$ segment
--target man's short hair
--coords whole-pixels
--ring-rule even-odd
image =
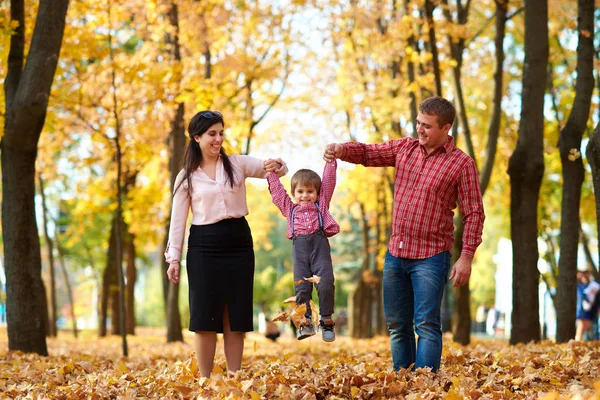
[[[456,110],[454,106],[451,102],[444,98],[439,96],[434,96],[426,99],[422,101],[419,105],[419,111],[424,114],[436,116],[438,120],[438,124],[440,128],[441,128],[447,124],[453,125],[456,115]]]

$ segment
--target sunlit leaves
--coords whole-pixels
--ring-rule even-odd
[[[388,398],[502,399],[523,398],[566,399],[594,399],[600,394],[599,349],[592,343],[571,343],[558,345],[548,341],[537,344],[509,346],[502,340],[477,340],[466,348],[445,341],[440,372],[433,374],[425,370],[392,372],[389,338],[381,337],[369,340],[350,340],[339,335],[334,343],[324,343],[318,335],[301,342],[286,335],[274,343],[254,333],[246,335],[243,369],[235,373],[227,373],[222,341],[218,342],[214,368],[210,379],[199,377],[197,364],[194,356],[191,335],[186,336],[186,344],[166,344],[159,336],[140,336],[130,338],[130,358],[119,357],[119,337],[75,339],[61,335],[59,339],[49,339],[50,357],[0,351],[0,392],[12,398],[104,398],[119,397],[142,398],[306,398],[357,399]],[[6,336],[4,331],[0,335],[0,349],[5,349]]]

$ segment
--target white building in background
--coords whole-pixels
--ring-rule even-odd
[[[497,253],[494,255],[493,260],[497,267],[495,275],[496,286],[495,295],[495,308],[498,314],[498,322],[496,326],[496,334],[501,336],[510,337],[513,299],[512,280],[513,276],[512,265],[512,244],[511,240],[505,238],[501,238],[498,243]],[[543,330],[545,325],[546,338],[554,338],[556,331],[556,313],[550,295],[544,282],[542,281],[539,286],[539,307],[540,325]],[[549,267],[546,262],[541,257],[538,261],[538,270],[542,273],[547,272]],[[538,246],[541,252],[545,251],[545,244],[539,241]]]
[[[495,297],[495,308],[499,315],[499,320],[496,326],[496,334],[501,336],[510,337],[513,293],[512,288],[512,241],[506,238],[501,238],[498,243],[497,251],[493,258],[494,262],[497,266],[495,277],[496,284]],[[555,338],[556,332],[556,313],[549,289],[543,281],[541,281],[538,288],[539,298],[539,308],[540,326],[542,329],[542,335],[548,338]],[[585,256],[580,246],[578,257],[578,269],[582,270],[587,268]],[[550,271],[550,267],[546,261],[540,258],[538,261],[538,270],[542,273],[546,273]],[[547,251],[546,244],[539,239],[538,246],[541,255]]]

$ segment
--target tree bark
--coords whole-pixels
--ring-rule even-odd
[[[349,305],[349,336],[356,338],[364,338],[372,336],[372,312],[371,289],[369,285],[365,280],[365,272],[368,273],[370,251],[369,236],[369,228],[366,216],[365,207],[363,203],[359,203],[361,214],[362,236],[362,265],[357,287],[351,295],[352,300]]]
[[[503,64],[505,56],[503,45],[505,36],[507,16],[507,0],[496,0],[496,22],[495,45],[495,55],[494,90],[492,114],[488,131],[488,138],[486,152],[486,159],[480,177],[480,188],[483,196],[489,184],[494,164],[500,128],[502,113],[501,105],[503,94]]]
[[[77,323],[75,309],[75,304],[72,287],[71,285],[64,258],[64,252],[60,243],[57,232],[55,234],[56,245],[59,257],[59,262],[66,287],[67,293],[68,298],[71,309],[72,325],[73,336],[77,339],[78,335]]]
[[[106,261],[106,265],[103,274],[100,307],[99,336],[103,337],[107,335],[107,329],[108,309],[111,296],[112,288],[117,284],[116,279],[116,246],[115,223],[115,216],[111,224],[111,233],[109,239],[109,243]],[[113,325],[115,324],[113,315]]]
[[[125,239],[126,272],[127,279],[126,282],[126,330],[127,334],[135,335],[136,322],[135,317],[135,296],[134,292],[137,274],[135,264],[136,253],[135,248],[134,235],[130,233],[127,233]]]
[[[457,287],[452,287],[454,303],[454,311],[452,315],[453,336],[453,340],[463,345],[468,345],[470,342],[471,324],[470,303],[470,293],[469,284]],[[462,214],[458,211],[456,220],[455,237],[452,255],[452,266],[457,261],[460,256],[462,249],[462,238],[464,227]]]
[[[565,342],[575,337],[575,315],[577,291],[577,259],[580,223],[579,214],[581,195],[581,188],[584,176],[583,163],[580,154],[582,137],[588,122],[592,94],[594,86],[593,67],[594,43],[594,0],[578,0],[578,24],[579,40],[577,50],[577,58],[575,96],[572,109],[566,124],[560,133],[558,146],[560,151],[563,174],[560,245],[559,274],[557,293],[558,308],[557,313],[557,329],[556,338],[557,342]]]
[[[586,156],[589,162],[591,168],[593,185],[595,197],[596,218],[598,238],[600,235],[600,121],[596,126],[590,138],[586,152]],[[600,247],[599,245],[598,250],[600,257]],[[597,273],[600,268],[595,270]]]
[[[177,103],[171,124],[171,128],[168,140],[169,151],[170,183],[170,187],[174,188],[176,178],[181,168],[186,140],[184,124],[184,119],[185,107],[183,103]],[[169,281],[166,273],[169,267],[167,262],[163,261],[163,272],[162,276],[163,282],[163,291],[167,325],[167,342],[183,341],[183,336],[181,326],[181,318],[179,306],[179,284],[174,284]],[[166,40],[171,46],[171,52],[173,59],[176,63],[181,63],[181,52],[179,40],[179,29],[178,8],[177,3],[173,1],[168,14],[169,22],[174,33],[167,36]],[[210,47],[207,40],[203,41],[205,46],[204,53],[206,60],[205,78],[210,79],[211,72],[210,51]],[[170,229],[170,219],[167,219],[165,241],[163,248],[167,249],[168,239],[168,233]],[[180,84],[181,76],[179,76],[178,86]]]
[[[455,60],[455,64],[452,69],[452,73],[455,92],[455,100],[457,104],[458,118],[459,126],[455,122],[454,127],[460,126],[465,136],[468,153],[477,165],[477,161],[473,147],[466,109],[461,79],[461,73],[463,57],[463,53],[467,43],[463,37],[455,43],[452,37],[448,35],[448,40],[451,57]],[[470,330],[471,326],[470,303],[470,294],[468,284],[457,288],[452,288],[452,296],[454,300],[452,314],[452,330],[454,340],[465,345],[470,343]],[[455,234],[455,238],[453,248],[453,264],[459,258],[462,245],[462,241],[463,223],[461,214],[459,212]],[[457,24],[464,26],[467,24],[470,5],[470,0],[467,0],[464,6],[462,0],[457,0],[456,5]],[[447,21],[454,24],[447,0],[442,0],[443,12]],[[458,129],[454,129],[453,134],[456,144],[458,137]],[[445,299],[450,295],[447,292]]]
[[[11,37],[8,59],[8,72],[4,83],[5,97],[5,114],[4,135],[0,146],[2,178],[2,224],[6,281],[7,305],[8,345],[9,349],[48,355],[44,322],[47,318],[47,310],[44,306],[45,289],[41,277],[41,263],[40,246],[35,214],[35,166],[38,142],[44,125],[48,101],[62,43],[68,0],[40,0],[36,22],[27,56],[26,64],[23,70],[25,42],[25,0],[11,0],[11,19],[20,23]]]
[[[410,107],[411,115],[412,131],[411,136],[415,138],[418,137],[416,123],[416,119],[418,115],[417,106],[417,99],[415,90],[409,90],[409,96],[411,100]],[[409,84],[413,84],[415,81],[415,67],[411,57],[406,57],[407,65],[407,73]],[[408,47],[412,49],[413,52],[418,52],[418,46],[414,34],[411,33],[407,39]],[[410,15],[409,4],[409,0],[404,0],[404,5],[405,15]]]
[[[519,135],[517,146],[509,161],[508,173],[510,177],[511,195],[511,233],[513,256],[513,298],[512,325],[510,343],[514,344],[540,340],[539,305],[538,295],[539,273],[537,266],[539,256],[537,244],[538,228],[538,219],[537,212],[540,187],[544,171],[543,146],[544,120],[544,98],[546,83],[548,52],[548,7],[547,0],[528,0],[525,4],[525,57],[523,77],[522,105],[520,118]]]
[[[119,329],[122,340],[122,356],[128,357],[128,351],[126,327],[125,286],[125,281],[123,269],[123,244],[124,232],[122,222],[122,206],[123,198],[125,194],[123,188],[123,174],[122,151],[120,143],[122,135],[118,99],[117,92],[118,88],[114,63],[114,50],[112,44],[113,39],[112,30],[109,29],[108,36],[108,44],[110,52],[111,67],[112,115],[113,113],[115,135],[114,139],[115,149],[115,162],[117,171],[115,184],[117,205],[115,222],[116,254],[116,262],[118,286],[119,290],[118,293]],[[108,9],[108,23],[110,28],[112,23],[112,2],[109,0]],[[113,332],[117,321],[113,318]],[[112,311],[116,311],[115,306]],[[113,312],[113,316],[117,313]]]
[[[57,337],[57,329],[56,325],[57,315],[56,289],[55,276],[55,267],[53,251],[53,242],[48,231],[48,218],[47,213],[48,213],[45,194],[44,181],[41,173],[39,173],[38,178],[42,203],[42,209],[44,229],[44,235],[46,243],[48,255],[48,264],[50,279],[50,305],[49,312],[48,328],[47,330],[50,337]]]
[[[597,267],[593,258],[589,245],[589,240],[587,236],[583,230],[580,224],[580,241],[582,245],[588,265],[592,273],[593,279],[598,282],[600,281],[600,272]]]
[[[442,96],[441,72],[440,70],[439,59],[433,14],[434,8],[435,10],[435,5],[432,0],[425,0],[425,14],[428,26],[428,33],[430,49],[432,56],[432,61],[434,73],[436,89],[436,96]]]

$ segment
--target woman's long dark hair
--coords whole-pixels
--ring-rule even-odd
[[[201,150],[198,143],[194,140],[194,135],[202,136],[209,128],[215,124],[220,123],[225,126],[221,113],[206,110],[199,112],[192,118],[188,126],[188,132],[190,139],[186,147],[182,164],[182,167],[185,171],[183,178],[176,187],[173,193],[175,193],[186,180],[188,184],[188,196],[191,198],[193,190],[191,176],[194,171],[200,167],[203,158]],[[227,155],[221,146],[220,153],[223,164],[229,183],[232,188],[236,183],[232,165]]]

